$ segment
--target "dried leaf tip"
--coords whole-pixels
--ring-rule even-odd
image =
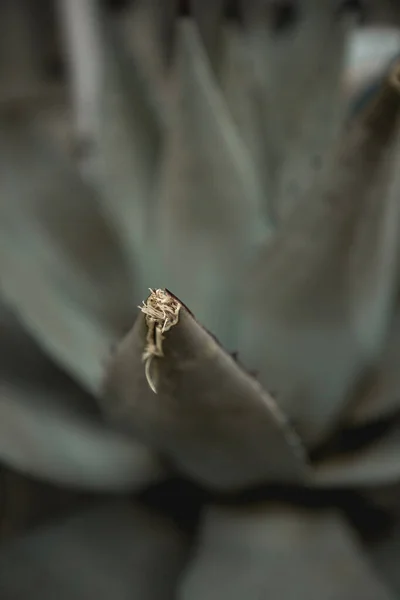
[[[150,372],[150,368],[154,357],[162,357],[164,354],[162,345],[165,333],[178,323],[181,305],[177,299],[165,290],[161,289],[153,290],[150,287],[150,294],[146,301],[139,307],[145,315],[145,320],[147,327],[146,345],[142,357],[145,364],[145,375],[150,388],[154,393],[158,393],[155,384]]]

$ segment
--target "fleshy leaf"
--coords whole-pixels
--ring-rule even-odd
[[[150,89],[140,71],[140,65],[128,51],[123,38],[115,27],[102,16],[101,28],[103,47],[103,66],[101,86],[101,114],[97,142],[98,153],[96,178],[99,188],[105,199],[107,210],[118,227],[130,258],[136,269],[147,272],[148,266],[144,249],[152,232],[152,218],[161,156],[162,128],[155,102],[150,97]]]
[[[255,82],[253,92],[254,104],[253,109],[257,117],[259,144],[264,160],[258,162],[261,169],[268,172],[270,195],[276,220],[280,221],[290,213],[293,207],[307,195],[320,173],[322,166],[330,159],[332,145],[338,139],[345,112],[345,97],[342,84],[342,75],[345,64],[349,27],[346,19],[339,19],[332,1],[307,0],[292,3],[293,15],[281,32],[276,25],[276,13],[279,9],[279,2],[264,2],[260,0],[248,4],[247,11],[247,38],[252,60]]]
[[[103,55],[101,41],[99,4],[98,0],[59,0],[57,3],[59,23],[64,43],[66,63],[68,68],[67,78],[71,95],[72,103],[74,133],[78,142],[89,143],[89,147],[93,148],[101,117],[100,110],[101,75]]]
[[[100,419],[95,399],[81,389],[61,371],[51,363],[8,311],[0,310],[0,351],[2,358],[0,369],[0,458],[3,463],[25,474],[80,489],[113,490],[126,490],[139,489],[163,476],[163,469],[152,451],[135,441],[114,431]]]
[[[301,480],[307,472],[300,443],[270,396],[262,390],[258,383],[239,366],[195,320],[187,310],[178,303],[179,311],[168,331],[165,322],[143,315],[139,316],[132,330],[121,343],[111,363],[106,379],[103,403],[105,411],[126,429],[164,454],[181,471],[205,484],[222,490],[240,488],[265,481],[293,482]],[[160,290],[152,293],[143,310],[150,310],[156,305],[159,316],[170,314],[168,310],[177,300],[168,293]],[[153,346],[152,339],[161,341],[160,335],[165,337],[161,345]]]
[[[5,600],[26,600],[39,597],[43,600],[86,600],[94,597],[99,600],[125,600],[133,595],[140,600],[172,600],[178,576],[186,557],[187,539],[167,519],[144,508],[125,502],[115,502],[105,506],[85,511],[73,517],[2,546],[0,553],[0,595]]]
[[[135,268],[146,270],[141,259],[141,251],[148,236],[161,144],[161,124],[155,102],[151,101],[150,90],[145,78],[141,73],[141,66],[132,48],[127,47],[126,38],[116,24],[102,9],[98,0],[85,0],[85,2],[64,2],[61,21],[64,26],[67,51],[70,57],[70,79],[74,92],[78,134],[87,136],[93,147],[88,173],[97,188],[107,214],[117,228],[129,260]]]
[[[340,516],[334,512],[314,513],[272,505],[262,507],[236,509],[220,507],[210,507],[205,513],[201,529],[198,547],[188,567],[178,596],[179,600],[233,600],[271,598],[295,600],[389,600],[392,596],[379,581],[365,559],[357,542]]]
[[[0,286],[5,298],[15,309],[38,341],[50,352],[91,391],[96,391],[111,344],[119,337],[130,317],[132,308],[136,303],[133,294],[133,275],[122,252],[118,235],[105,220],[98,197],[83,181],[73,167],[51,141],[30,122],[18,117],[7,120],[2,119],[0,126]]]
[[[261,253],[249,275],[242,283],[243,295],[243,337],[239,349],[247,366],[260,371],[260,382],[275,394],[280,405],[293,421],[303,439],[313,444],[334,425],[349,393],[363,371],[378,361],[393,312],[396,287],[399,226],[399,131],[400,101],[399,68],[398,64],[390,74],[373,104],[356,122],[352,123],[342,141],[335,160],[329,168],[321,185],[316,185],[307,201],[298,206]]]
[[[195,27],[188,19],[182,19],[178,29],[178,42],[175,67],[171,84],[173,91],[170,128],[167,135],[159,200],[154,220],[154,231],[147,245],[153,253],[152,273],[158,271],[157,280],[162,285],[175,290],[179,297],[183,297],[202,322],[219,337],[224,344],[234,349],[236,334],[235,302],[241,273],[258,242],[264,238],[269,228],[264,219],[261,189],[249,154],[232,119],[222,93],[214,77]],[[153,286],[155,281],[148,281],[148,287]]]

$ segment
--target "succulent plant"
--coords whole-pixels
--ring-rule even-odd
[[[270,598],[282,600],[389,600],[399,595],[399,376],[400,102],[400,33],[373,66],[350,62],[355,36],[362,35],[349,8],[362,3],[313,0],[222,2],[140,0],[117,9],[96,0],[41,0],[34,10],[27,0],[4,0],[0,7],[0,284],[0,457],[3,467],[0,561],[0,598],[5,599],[139,598],[143,600],[232,600]],[[365,2],[365,18],[375,22],[400,18],[397,4]]]

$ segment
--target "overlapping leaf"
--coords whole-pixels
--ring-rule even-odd
[[[26,600],[30,599],[53,600],[56,596],[62,600],[77,600],[90,598],[124,600],[134,594],[144,600],[173,600],[178,576],[186,558],[187,540],[173,525],[169,520],[142,507],[124,502],[113,502],[108,505],[87,511],[2,547],[0,551],[0,595],[5,600]]]
[[[244,285],[243,312],[248,315],[243,324],[243,349],[248,363],[259,369],[262,383],[277,394],[279,403],[294,420],[305,440],[313,442],[323,435],[343,408],[347,395],[363,370],[378,359],[392,317],[397,286],[399,215],[399,98],[398,69],[394,69],[376,100],[366,113],[350,126],[342,141],[336,157],[320,185],[316,185],[309,198],[298,206],[261,253]]]
[[[197,551],[183,578],[179,596],[180,600],[201,600],[206,597],[212,600],[240,600],[245,597],[252,598],[281,598],[287,600],[321,600],[326,597],[335,600],[388,600],[393,597],[370,569],[367,561],[353,535],[342,518],[334,512],[310,513],[273,504],[254,508],[231,509],[222,507],[210,507],[205,513]]]
[[[284,218],[291,210],[312,188],[322,166],[329,157],[334,143],[337,139],[344,116],[345,98],[341,84],[343,69],[347,56],[347,42],[350,23],[344,18],[335,17],[335,4],[330,1],[307,0],[300,4],[292,3],[292,17],[286,19],[285,30],[277,31],[274,17],[279,8],[279,3],[257,1],[243,4],[247,14],[247,35],[254,75],[254,110],[258,117],[259,148],[264,147],[262,170],[269,169],[271,203],[277,221]]]
[[[152,272],[159,287],[168,287],[184,300],[200,320],[230,348],[234,349],[238,316],[236,302],[241,273],[255,246],[267,234],[268,224],[263,217],[261,188],[250,156],[240,137],[217,85],[201,44],[199,35],[192,23],[184,19],[177,30],[177,55],[173,74],[170,129],[167,133],[157,207],[154,217],[152,234],[147,241],[148,247],[153,254]]]
[[[3,117],[0,129],[1,182],[0,223],[1,230],[0,241],[0,287],[5,296],[13,305],[39,341],[89,389],[95,390],[101,378],[104,361],[108,355],[111,343],[116,340],[129,319],[134,301],[131,272],[119,245],[117,236],[104,217],[96,194],[86,186],[72,166],[51,141],[30,122],[18,117],[7,121]]]
[[[139,488],[160,478],[163,473],[160,463],[151,452],[140,444],[117,433],[101,421],[94,398],[87,394],[59,369],[53,365],[27,334],[23,331],[14,316],[2,306],[0,317],[0,347],[2,359],[0,369],[0,458],[3,463],[24,473],[59,484],[84,489],[109,490],[130,490]]]

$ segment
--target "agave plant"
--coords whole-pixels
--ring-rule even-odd
[[[4,0],[0,8],[2,80],[0,103],[0,341],[2,352],[0,387],[0,456],[4,469],[3,540],[0,546],[0,598],[108,598],[207,600],[276,598],[280,600],[389,600],[398,596],[400,447],[397,357],[399,353],[400,123],[400,46],[398,30],[381,56],[352,63],[355,36],[361,35],[346,2],[306,0],[297,3],[254,0],[234,3],[195,1],[185,8],[174,2],[141,0],[116,12],[94,0],[41,1],[33,14],[29,1]],[[374,21],[399,19],[398,6],[389,2],[365,3],[366,17]],[[53,70],[58,64],[67,68],[56,78]]]

